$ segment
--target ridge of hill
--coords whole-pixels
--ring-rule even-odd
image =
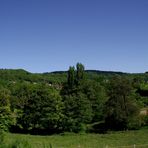
[[[13,73],[17,72],[17,73],[32,74],[60,74],[67,73],[67,71],[55,71],[49,72],[37,73],[33,73],[28,71],[24,69],[5,69],[1,68],[0,71],[1,72],[5,72],[9,73],[7,72]],[[89,69],[84,71],[88,73],[104,74],[120,74],[118,75],[122,74],[120,75],[125,74],[147,74],[148,72],[147,70],[145,73],[133,73],[118,71],[113,71],[101,70],[97,70]]]
[[[23,81],[32,82],[43,83],[41,82],[50,83],[62,83],[66,81],[67,79],[67,71],[57,71],[41,73],[32,73],[27,71],[23,69],[0,69],[0,81]],[[133,77],[140,77],[140,79],[144,79],[144,81],[148,82],[148,77],[147,73],[129,73],[117,71],[110,71],[92,70],[85,70],[87,79],[91,79],[98,80],[103,77],[103,79],[108,79],[108,78],[113,76],[114,75],[128,76]]]

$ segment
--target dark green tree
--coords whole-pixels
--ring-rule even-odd
[[[83,93],[86,95],[90,102],[92,109],[93,115],[92,122],[98,122],[104,120],[104,115],[103,111],[106,100],[107,99],[106,94],[104,87],[99,84],[101,83],[91,80],[86,80],[84,85],[83,88]]]
[[[109,98],[107,102],[106,101],[105,112],[105,121],[108,128],[116,130],[120,130],[127,129],[130,119],[137,115],[138,111],[138,109],[135,101],[132,96],[133,96],[133,93],[130,81],[127,79],[119,76],[115,76],[110,82],[108,89],[108,96]]]
[[[83,65],[81,63],[77,63],[76,68],[76,83],[77,85],[81,85],[81,83],[83,83],[85,73],[85,69]]]
[[[75,68],[73,67],[69,67],[68,74],[68,81],[67,79],[68,83],[68,87],[71,89],[74,88],[75,84],[75,76],[76,76],[75,72]]]
[[[85,125],[91,121],[92,117],[92,111],[91,104],[89,100],[85,94],[83,90],[83,85],[85,81],[84,72],[85,74],[84,67],[82,64],[78,63],[77,66],[76,70],[74,70],[74,67],[70,67],[68,71],[68,80],[61,92],[64,104],[65,110],[64,108],[65,121],[64,119],[65,130],[69,131],[78,132],[84,129]]]
[[[62,100],[57,90],[51,87],[45,86],[47,85],[35,84],[25,84],[20,87],[16,91],[17,96],[15,98],[16,101],[14,105],[17,115],[17,126],[21,127],[23,131],[33,132],[36,134],[41,134],[41,132],[48,134],[50,133],[57,132],[61,130],[61,124],[63,116],[62,112],[63,106]],[[22,100],[21,102],[19,101]]]
[[[90,122],[92,118],[92,110],[90,101],[88,100],[86,95],[84,93],[78,92],[79,93],[70,94],[65,96],[65,100],[64,102],[65,108],[64,113],[65,111],[65,118],[64,122],[65,128],[64,130],[68,131],[75,132],[85,131],[86,129],[86,124]]]

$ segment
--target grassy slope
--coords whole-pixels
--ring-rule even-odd
[[[31,144],[33,148],[44,148],[47,146],[48,148],[51,143],[52,145],[52,147],[55,148],[79,148],[77,147],[84,148],[105,148],[107,144],[109,147],[122,146],[132,145],[137,144],[135,145],[144,144],[148,144],[148,129],[144,129],[140,130],[134,131],[116,132],[108,134],[66,134],[62,135],[42,136],[35,136],[29,135],[11,134],[7,134],[6,137],[6,142],[9,143],[17,139],[22,139],[26,140]],[[144,147],[148,147],[148,145]]]

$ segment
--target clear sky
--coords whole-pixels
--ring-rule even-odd
[[[31,72],[47,72],[61,70],[67,70],[69,66],[74,66],[78,61],[84,64],[86,69],[108,70],[128,72],[143,72],[148,71],[148,0],[0,0],[0,68],[14,68],[12,69],[22,68]]]

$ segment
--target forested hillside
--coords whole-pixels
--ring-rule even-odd
[[[63,132],[67,131],[70,132],[105,132],[108,130],[138,129],[143,126],[147,126],[148,122],[147,110],[148,104],[148,73],[131,74],[129,73],[107,71],[89,70],[85,70],[85,66],[78,62],[76,66],[69,67],[68,71],[60,71],[48,73],[31,73],[21,69],[16,70],[8,69],[0,69],[0,128],[6,131],[39,134],[47,134]],[[140,109],[145,109],[145,114],[140,114]]]

